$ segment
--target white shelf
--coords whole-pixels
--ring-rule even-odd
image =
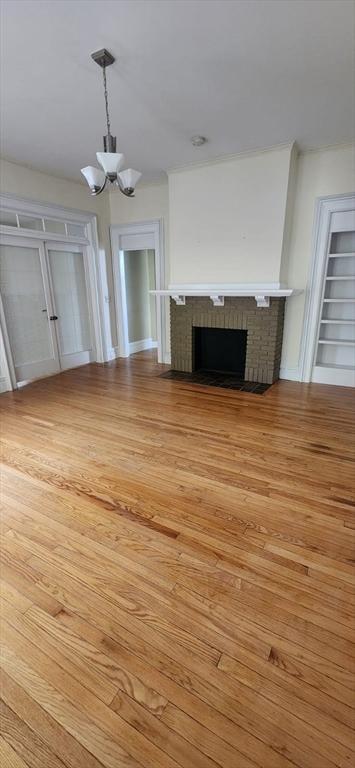
[[[331,339],[319,339],[319,344],[335,345],[346,346],[355,346],[355,341],[351,340]]]
[[[332,319],[322,319],[321,322],[321,324],[348,324],[352,325],[355,324],[355,320],[350,320]]]
[[[344,365],[340,364],[319,363],[316,363],[316,367],[319,368],[325,368],[323,369],[330,368],[336,370],[340,370],[353,371],[355,370],[355,366]]]
[[[347,252],[343,253],[338,253],[334,254],[330,253],[329,256],[329,258],[342,258],[353,257],[355,256],[355,252]]]
[[[328,281],[342,281],[355,280],[355,275],[348,275],[346,276],[327,276],[326,279]]]
[[[322,301],[324,301],[324,303],[355,303],[355,298],[326,298]]]

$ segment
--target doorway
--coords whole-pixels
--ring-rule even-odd
[[[147,349],[157,349],[157,362],[164,362],[165,348],[165,308],[163,298],[150,292],[165,288],[162,221],[152,221],[111,227],[111,237],[118,337],[120,357],[128,357],[133,353]]]
[[[149,293],[155,289],[155,249],[143,249],[141,250],[125,250],[123,262],[126,296],[129,354],[149,349],[157,349],[157,325],[155,297]]]
[[[2,326],[10,355],[15,381],[17,385],[90,362],[95,359],[93,340],[93,327],[88,296],[88,281],[85,246],[76,244],[37,240],[33,238],[3,236],[0,243],[0,306]]]

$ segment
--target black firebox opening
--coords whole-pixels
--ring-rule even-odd
[[[199,327],[193,327],[193,370],[216,371],[233,374],[239,378],[244,379],[245,372],[247,337],[247,330],[242,330]]]

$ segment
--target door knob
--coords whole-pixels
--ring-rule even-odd
[[[52,321],[54,321],[58,319],[59,318],[55,315],[51,315],[49,319]]]

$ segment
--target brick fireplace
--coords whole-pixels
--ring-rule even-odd
[[[270,384],[277,380],[279,375],[284,317],[285,298],[270,298],[270,307],[257,307],[254,297],[225,297],[224,306],[214,306],[208,296],[186,296],[186,304],[180,305],[171,300],[170,304],[171,332],[171,364],[173,371],[192,372],[198,368],[200,352],[195,348],[201,335],[195,330],[204,328],[246,331],[246,348],[243,353],[245,362],[244,380]],[[233,355],[233,343],[235,346],[235,356],[241,359],[240,345],[243,334],[235,334],[235,338],[230,334],[227,344],[229,355]],[[219,339],[217,334],[217,346],[221,344],[223,335]],[[208,344],[208,335],[207,333],[202,344]],[[213,334],[210,341],[213,343]]]

